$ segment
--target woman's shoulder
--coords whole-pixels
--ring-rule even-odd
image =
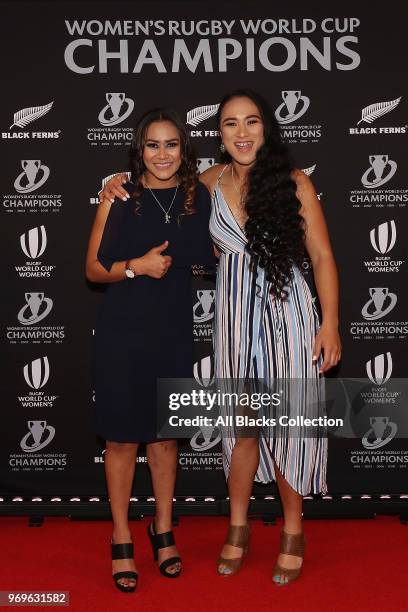
[[[298,194],[312,192],[314,192],[314,187],[312,182],[309,176],[302,170],[294,168],[291,173],[291,178],[296,184]]]
[[[202,173],[201,173],[199,177],[199,181],[204,185],[210,194],[212,194],[216,183],[219,176],[223,170],[227,166],[224,164],[216,164],[209,168]]]
[[[209,198],[209,192],[205,184],[200,180],[199,180],[196,186],[195,193],[195,197],[199,199],[206,199],[208,195]]]
[[[207,188],[203,183],[199,181],[196,186],[194,200],[194,206],[195,210],[199,213],[207,214],[211,209],[211,197],[209,192]]]

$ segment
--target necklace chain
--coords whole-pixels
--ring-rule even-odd
[[[239,197],[239,206],[241,210],[244,209],[245,211],[245,201],[240,189],[237,186],[235,180],[234,174],[233,165],[231,165],[231,171],[232,183],[235,190],[238,193]],[[236,222],[239,226],[243,232],[245,232],[244,227],[245,227],[245,223],[244,221],[244,226],[240,223],[238,221],[232,212],[232,214]]]
[[[234,174],[234,169],[232,164],[231,167],[231,171],[232,183],[235,190],[238,193],[239,197],[239,203],[242,208],[244,205],[244,197],[243,197],[241,189],[236,185]]]
[[[165,217],[165,223],[170,223],[171,217],[169,213],[172,207],[176,197],[178,191],[179,185],[179,183],[176,187],[176,189],[171,202],[170,205],[167,210],[166,210],[153,192],[150,187],[145,180],[146,187],[148,188],[152,196],[164,213]]]

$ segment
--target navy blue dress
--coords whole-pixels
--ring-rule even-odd
[[[179,189],[170,212],[171,222],[166,224],[163,212],[148,190],[144,189],[139,199],[141,205],[137,215],[135,199],[131,197],[126,203],[116,198],[111,206],[98,253],[98,259],[108,271],[114,262],[142,256],[152,248],[168,240],[170,246],[161,254],[173,256],[173,264],[161,280],[143,276],[108,284],[97,315],[93,345],[92,369],[95,397],[93,416],[95,432],[106,440],[122,442],[151,442],[157,440],[156,407],[156,382],[158,378],[191,378],[193,374],[193,322],[191,280],[191,264],[199,264],[214,267],[215,260],[208,228],[211,209],[210,195],[202,184],[198,184],[194,202],[195,214],[179,217],[184,211],[185,192]],[[174,194],[175,188],[152,190],[167,211]],[[128,182],[124,187],[133,194],[134,185]]]

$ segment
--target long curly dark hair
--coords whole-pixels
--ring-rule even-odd
[[[143,115],[139,120],[136,125],[133,138],[130,146],[129,157],[129,167],[131,174],[131,181],[137,186],[132,196],[137,200],[136,213],[141,207],[139,198],[143,190],[142,176],[146,168],[143,159],[143,152],[147,130],[151,123],[162,121],[168,121],[172,123],[178,131],[180,139],[181,155],[182,161],[177,174],[180,180],[180,185],[183,189],[186,195],[184,203],[184,215],[190,215],[195,212],[193,204],[196,189],[198,182],[198,173],[196,156],[191,144],[188,133],[183,122],[177,112],[170,108],[162,108],[151,109]]]
[[[219,126],[224,106],[233,98],[242,97],[249,98],[258,108],[264,127],[264,143],[257,152],[255,162],[248,174],[245,207],[248,217],[245,226],[245,233],[248,241],[247,250],[252,256],[252,264],[255,268],[257,264],[265,269],[266,277],[271,284],[271,293],[276,297],[286,299],[288,295],[286,288],[293,277],[292,265],[301,266],[305,256],[305,234],[304,221],[299,212],[301,205],[296,195],[296,184],[291,174],[294,169],[287,147],[282,142],[279,126],[270,107],[261,96],[249,89],[241,89],[228,94],[222,99],[218,111],[218,124]],[[226,153],[223,160],[230,161],[231,157]]]

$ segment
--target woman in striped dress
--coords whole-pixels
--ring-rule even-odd
[[[260,380],[264,387],[261,391],[280,389],[283,400],[277,416],[320,416],[322,409],[319,376],[339,361],[341,348],[338,330],[338,285],[336,268],[322,211],[309,177],[291,166],[286,149],[282,144],[277,123],[266,103],[250,90],[240,90],[225,97],[219,106],[218,117],[222,152],[228,155],[230,164],[214,166],[200,176],[214,198],[209,230],[219,253],[214,331],[215,373],[218,385],[228,391],[250,392],[258,389]],[[277,584],[285,584],[298,577],[303,559],[304,541],[301,518],[303,495],[326,491],[327,440],[320,430],[310,434],[303,427],[289,433],[288,427],[263,427],[241,432],[233,426],[224,428],[223,437],[224,466],[229,488],[231,516],[229,532],[218,562],[218,573],[225,575],[234,574],[240,567],[248,545],[249,534],[247,512],[254,479],[259,482],[277,481],[284,512],[280,554],[272,577]],[[309,288],[300,270],[305,253],[305,246],[312,261],[316,286],[322,309],[321,325]],[[225,414],[249,414],[254,412],[238,405],[226,410]]]
[[[320,410],[319,376],[340,361],[341,346],[338,330],[338,289],[337,272],[321,207],[310,179],[291,165],[273,114],[262,98],[250,90],[240,90],[225,97],[219,106],[218,117],[222,152],[229,157],[228,165],[215,165],[200,175],[200,179],[207,187],[214,201],[209,230],[220,254],[217,276],[216,307],[214,334],[216,377],[223,387],[254,391],[258,381],[265,381],[268,389],[274,388],[274,381],[279,381],[280,389],[291,394],[291,401],[280,408],[280,413],[308,416],[312,406],[312,417]],[[230,528],[218,562],[218,572],[225,576],[234,574],[240,567],[248,545],[249,533],[247,513],[254,480],[265,483],[276,479],[283,507],[284,520],[280,552],[272,575],[276,584],[285,585],[299,576],[303,558],[302,502],[304,494],[326,492],[327,443],[325,438],[310,435],[301,428],[290,435],[282,428],[260,428],[252,436],[227,427],[223,431],[223,455],[230,500]],[[321,324],[308,287],[300,271],[305,247],[312,262],[315,282],[322,311]],[[109,180],[102,194],[107,197],[127,197],[120,185],[128,179],[122,173]],[[243,413],[246,409],[236,405],[234,412]]]

